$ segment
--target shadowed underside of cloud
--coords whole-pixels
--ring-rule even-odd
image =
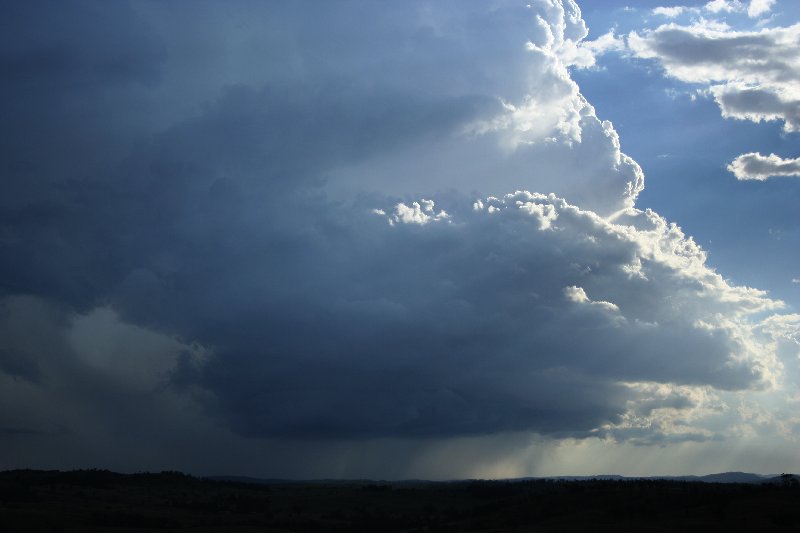
[[[704,252],[654,213],[630,212],[612,223],[553,196],[517,192],[500,199],[487,198],[466,209],[454,201],[446,216],[425,200],[419,209],[399,204],[387,218],[353,207],[346,209],[304,197],[304,209],[271,204],[267,199],[241,200],[237,210],[247,217],[259,212],[260,227],[274,228],[287,223],[295,232],[246,233],[235,218],[215,219],[220,233],[165,235],[164,249],[180,248],[192,261],[138,267],[109,291],[110,302],[126,319],[191,340],[215,352],[199,359],[175,340],[163,360],[143,357],[150,348],[126,362],[103,361],[98,370],[112,372],[128,386],[165,383],[180,390],[200,387],[225,423],[242,435],[314,438],[441,436],[531,430],[546,434],[581,436],[618,423],[639,391],[622,383],[653,382],[732,389],[770,386],[780,372],[768,341],[754,330],[751,315],[780,306],[757,291],[731,286],[704,265]],[[27,340],[31,330],[19,326],[33,320],[10,302],[5,338],[19,343],[9,347],[6,370],[34,387],[47,387],[50,362],[41,359],[43,350]],[[90,339],[114,327],[76,328],[74,320],[64,318],[63,337]],[[84,347],[73,364],[79,368],[108,355],[86,356]],[[83,324],[103,318],[94,312]],[[227,198],[217,189],[217,202]]]
[[[602,425],[616,423],[636,391],[619,382],[653,381],[736,389],[761,386],[775,369],[768,350],[762,351],[746,325],[748,315],[777,305],[756,292],[731,287],[703,265],[703,253],[653,214],[632,214],[629,226],[612,225],[557,198],[519,192],[500,200],[482,200],[474,212],[436,221],[401,216],[403,203],[396,208],[395,222],[377,243],[360,249],[357,263],[341,263],[334,279],[325,283],[321,272],[312,287],[298,287],[279,302],[279,311],[264,305],[261,334],[234,349],[240,356],[220,358],[206,367],[204,377],[240,431],[250,434],[317,437],[473,434],[528,429],[543,433],[586,435]],[[229,350],[242,339],[227,338]],[[263,341],[270,348],[254,350]]]
[[[3,410],[0,426],[47,436],[32,446],[3,442],[19,458],[65,446],[66,457],[91,457],[103,441],[121,445],[134,427],[148,444],[130,453],[129,469],[155,454],[167,461],[181,456],[186,442],[206,442],[184,460],[192,462],[243,437],[311,440],[437,438],[529,431],[556,438],[598,436],[648,443],[715,438],[720,431],[698,427],[700,417],[722,410],[717,392],[774,389],[783,377],[777,337],[761,321],[783,305],[760,291],[732,285],[705,264],[705,253],[674,224],[632,206],[644,183],[640,166],[623,153],[613,124],[600,120],[569,76],[568,67],[593,64],[585,26],[573,1],[505,5],[420,3],[266,4],[202,5],[189,15],[172,5],[87,3],[83,16],[65,19],[68,47],[41,47],[57,14],[24,5],[5,8],[38,32],[18,31],[1,64],[20,75],[2,77],[3,115],[22,128],[1,155],[6,173],[0,210],[2,305],[0,309],[0,405],[21,407]],[[141,45],[80,30],[102,24],[132,32]],[[21,68],[36,49],[43,58],[33,73]],[[366,23],[355,30],[350,23],[355,12]],[[54,99],[45,86],[65,89]]]

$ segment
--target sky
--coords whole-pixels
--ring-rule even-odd
[[[792,1],[637,2],[582,0],[254,2],[69,1],[2,2],[0,17],[0,468],[98,468],[297,478],[451,479],[593,474],[652,475],[800,471],[800,217],[800,8]]]

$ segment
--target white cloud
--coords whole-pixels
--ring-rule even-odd
[[[575,286],[569,286],[564,289],[564,294],[567,299],[571,301],[580,303],[583,302],[588,302],[590,301],[583,288]]]
[[[413,224],[423,225],[432,222],[447,220],[451,217],[444,211],[436,213],[434,209],[435,205],[433,201],[423,199],[419,202],[414,201],[410,207],[403,203],[398,203],[395,207],[393,215],[389,219],[390,226],[396,223]],[[372,213],[379,214],[384,214],[384,210],[376,209]]]
[[[620,309],[615,304],[605,301],[591,301],[583,288],[575,286],[569,286],[564,288],[564,295],[567,300],[577,303],[599,306],[599,307],[604,308],[609,311],[617,311]]]
[[[669,75],[686,82],[706,84],[726,117],[755,121],[766,120],[782,120],[786,131],[796,131],[800,126],[800,95],[797,88],[800,81],[800,54],[796,43],[800,40],[800,25],[766,29],[756,32],[740,32],[703,23],[691,26],[665,25],[640,35],[634,32],[628,36],[629,47],[638,57],[658,59]]]
[[[714,14],[714,15],[728,13],[741,13],[746,12],[750,18],[757,18],[769,13],[776,0],[751,0],[747,5],[739,0],[713,0],[706,3],[702,8],[683,6],[679,5],[675,6],[657,7],[652,10],[653,15],[662,16],[668,18],[676,18],[681,15],[687,13],[691,13],[697,15],[704,11]]]
[[[670,442],[700,442],[721,437],[714,430],[703,427],[708,421],[727,411],[729,407],[719,394],[709,387],[685,386],[677,386],[670,384],[641,382],[627,384],[631,389],[636,391],[636,400],[630,401],[619,423],[598,428],[598,434],[611,436],[618,440],[640,445],[664,444]]]
[[[567,60],[568,64],[573,64],[580,67],[589,67],[595,65],[597,57],[611,51],[621,51],[625,49],[625,43],[623,38],[615,35],[613,30],[610,31],[591,41],[581,41],[576,48],[573,56],[577,59]],[[589,55],[582,54],[582,52],[589,52]]]
[[[726,84],[710,86],[710,90],[720,107],[723,117],[756,122],[767,121],[784,121],[784,131],[793,132],[800,130],[800,100],[796,99],[792,90],[781,87],[770,87],[766,85],[754,86],[742,83],[730,82]]]
[[[727,12],[733,12],[742,11],[744,8],[743,4],[738,0],[710,0],[704,7],[705,10],[712,13]]]
[[[691,26],[663,25],[640,35],[633,31],[628,37],[628,45],[636,56],[657,59],[669,75],[686,82],[706,85],[705,93],[713,95],[723,117],[756,122],[767,121],[781,121],[785,132],[800,131],[800,32],[800,24],[782,28],[770,28],[755,32],[740,32],[703,22]],[[774,154],[767,156],[751,153],[741,155],[727,167],[739,179],[752,179],[763,180],[770,176],[797,176],[797,160],[782,158]],[[768,3],[758,4],[754,3],[750,6],[754,17],[770,7]]]
[[[652,10],[653,14],[663,16],[669,18],[675,18],[687,11],[687,7],[683,6],[671,6],[667,7],[657,7]]]
[[[786,176],[800,177],[800,158],[794,159],[784,159],[773,153],[767,156],[754,152],[740,155],[728,165],[727,169],[735,175],[738,180],[754,180],[763,181],[771,177]]]
[[[767,13],[769,13],[776,1],[777,0],[752,0],[748,6],[747,11],[748,16],[752,18],[756,18],[761,16]]]

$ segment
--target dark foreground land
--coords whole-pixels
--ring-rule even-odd
[[[551,480],[375,483],[371,482],[249,483],[200,479],[173,472],[125,475],[98,470],[65,472],[19,470],[0,473],[0,532],[30,531],[53,532],[103,531],[114,532],[141,531],[251,532],[260,531],[312,532],[341,531],[554,531],[800,531],[800,490],[793,478],[774,484],[727,484],[653,480],[603,480],[557,481]]]

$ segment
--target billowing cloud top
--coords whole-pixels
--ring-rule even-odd
[[[613,37],[586,44],[587,29],[573,0],[531,2],[472,2],[201,4],[96,3],[6,6],[1,86],[6,135],[0,216],[2,295],[0,370],[3,410],[0,426],[21,464],[45,464],[55,448],[75,464],[93,457],[119,468],[138,468],[178,461],[197,469],[219,445],[241,447],[244,439],[319,439],[436,438],[527,431],[556,438],[596,436],[644,443],[725,437],[723,429],[704,427],[697,420],[718,410],[724,391],[772,390],[784,380],[780,352],[795,339],[762,322],[783,304],[754,289],[734,286],[706,265],[704,250],[656,213],[633,208],[644,183],[640,166],[622,152],[614,125],[598,118],[567,70],[593,65],[593,53],[616,45]],[[122,447],[131,431],[163,445],[113,457],[97,446]],[[198,439],[206,442],[186,457],[175,450]],[[656,33],[638,41],[642,53],[663,36]],[[214,456],[213,464],[229,469],[233,459]],[[19,438],[33,443],[20,452]]]

